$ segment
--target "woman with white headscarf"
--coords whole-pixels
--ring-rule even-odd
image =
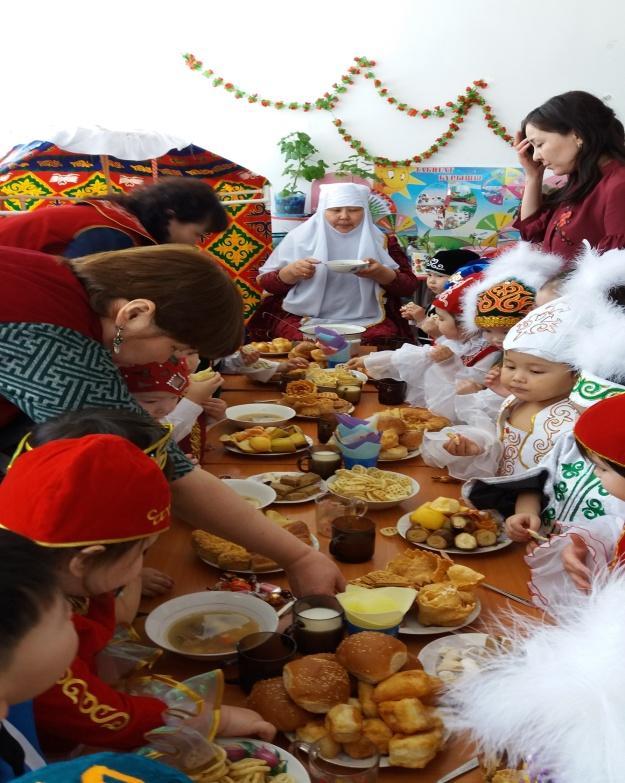
[[[378,338],[400,336],[411,337],[407,323],[399,313],[399,297],[413,294],[417,284],[408,260],[394,237],[387,237],[374,225],[368,206],[369,188],[355,183],[321,185],[318,211],[303,224],[289,233],[259,271],[258,283],[273,296],[264,299],[249,325],[250,334],[261,339],[278,336],[294,339],[303,339],[299,329],[302,324],[346,323],[364,326],[363,342],[371,342]],[[332,271],[326,262],[341,259],[366,261],[368,265],[354,275]],[[265,313],[272,313],[275,318],[264,318]]]

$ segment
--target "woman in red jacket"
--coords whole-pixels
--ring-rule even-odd
[[[527,178],[519,216],[514,225],[520,232],[523,239],[542,244],[543,250],[555,253],[572,260],[579,251],[584,239],[600,251],[625,247],[625,133],[623,125],[612,110],[596,97],[583,91],[572,91],[554,97],[528,114],[516,139],[519,160]],[[566,185],[547,194],[543,194],[543,176],[547,168],[557,175],[567,175]]]

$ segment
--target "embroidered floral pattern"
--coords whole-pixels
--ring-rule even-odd
[[[584,468],[584,462],[580,460],[573,463],[566,463],[561,466],[561,470],[563,478],[570,479],[578,477],[581,473]]]
[[[600,516],[604,516],[606,513],[602,503],[598,500],[594,499],[590,499],[586,501],[586,502],[582,510],[582,513],[586,519],[594,519]]]

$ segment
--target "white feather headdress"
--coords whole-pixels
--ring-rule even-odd
[[[587,373],[603,379],[614,379],[625,378],[625,309],[609,299],[608,293],[616,287],[625,286],[625,250],[612,250],[599,254],[586,247],[577,260],[576,268],[563,284],[562,293],[570,304],[574,315],[573,328],[564,349],[566,356],[562,360]]]
[[[465,676],[450,687],[445,698],[445,723],[452,731],[468,731],[481,750],[489,755],[498,755],[506,751],[512,765],[531,756],[533,766],[547,771],[556,783],[623,783],[625,779],[625,613],[625,578],[622,572],[610,574],[602,583],[596,584],[590,597],[580,593],[553,609],[558,625],[547,625],[539,620],[521,619],[513,643],[513,652],[494,658],[486,669],[470,677]]]
[[[481,280],[467,291],[463,299],[462,329],[469,334],[476,334],[480,329],[475,321],[479,296],[493,286],[506,280],[515,279],[532,289],[536,291],[563,269],[566,263],[564,259],[554,254],[544,253],[533,244],[526,242],[518,242],[511,248],[493,260],[483,272]]]

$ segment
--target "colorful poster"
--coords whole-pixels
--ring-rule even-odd
[[[377,204],[376,223],[385,230],[395,232],[418,253],[430,255],[442,248],[469,248],[484,253],[490,252],[499,245],[519,238],[518,232],[511,227],[523,193],[523,173],[521,168],[457,167],[403,167],[391,169],[379,165],[375,170],[382,182],[375,185]]]

